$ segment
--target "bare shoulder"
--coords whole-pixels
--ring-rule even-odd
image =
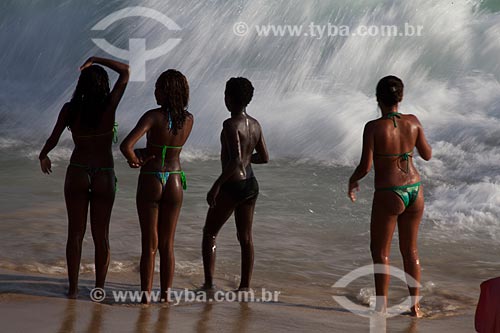
[[[185,113],[186,111],[186,118],[188,121],[188,122],[192,124],[193,122],[194,124],[194,115],[186,110]]]
[[[404,114],[405,118],[413,124],[420,127],[421,125],[421,124],[418,118],[413,114]]]
[[[159,118],[161,115],[159,107],[158,109],[152,109],[147,111],[141,116],[140,121],[141,122],[144,124],[149,124],[151,125],[161,120]]]
[[[237,131],[242,128],[243,125],[244,127],[245,122],[244,118],[227,118],[223,123],[223,130],[233,131]],[[249,116],[248,115],[246,119],[248,119],[250,124],[250,128],[257,129],[260,131],[261,129],[260,123],[254,118]]]
[[[223,123],[223,128],[225,129],[236,128],[237,122],[238,121],[232,118],[227,118]]]
[[[157,109],[151,109],[145,112],[143,116],[145,118],[152,118],[157,117],[161,115],[161,109],[159,108],[155,108]]]
[[[371,138],[375,136],[376,132],[381,130],[382,129],[380,125],[380,119],[375,119],[366,123],[363,130],[363,136],[364,140],[368,138]]]
[[[248,117],[253,123],[259,127],[260,127],[260,125],[259,121],[255,118],[251,116],[248,116]]]
[[[376,125],[379,121],[379,119],[374,119],[376,120],[372,120],[366,123],[364,129],[365,132],[369,131],[373,131],[376,126]]]
[[[253,132],[257,137],[261,137],[262,135],[262,129],[260,124],[257,119],[253,118],[254,117],[249,117],[251,121],[252,125],[251,126]]]
[[[59,113],[59,118],[60,118],[66,122],[67,122],[70,116],[71,110],[72,105],[71,102],[68,102],[64,104]]]

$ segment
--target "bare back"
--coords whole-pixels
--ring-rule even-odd
[[[246,179],[253,177],[253,172],[251,166],[252,155],[258,144],[261,139],[262,132],[261,127],[257,120],[246,114],[242,114],[235,117],[231,117],[224,122],[224,126],[221,135],[221,155],[222,169],[224,170],[227,166],[230,160],[238,157],[242,160],[238,166],[238,170],[227,181],[236,181]]]
[[[169,129],[169,121],[168,114],[159,109],[154,109],[145,113],[141,118],[136,126],[122,143],[122,151],[129,160],[135,155],[132,151],[134,145],[142,136],[146,134],[147,140],[147,156],[155,156],[142,167],[141,171],[171,171],[180,169],[180,153],[191,132],[193,126],[194,120],[192,115],[188,112],[182,128],[178,129],[175,135]],[[179,147],[174,149],[165,149],[164,161],[162,154],[165,146],[170,147]]]
[[[365,128],[365,142],[366,148],[370,149],[374,164],[375,172],[375,188],[382,188],[403,185],[413,183],[420,181],[420,176],[413,163],[414,150],[416,147],[419,153],[425,153],[427,143],[424,136],[422,126],[415,115],[408,115],[398,114],[398,117],[391,119],[385,117],[369,122]]]
[[[113,130],[115,118],[115,108],[107,106],[101,117],[101,120],[96,128],[91,130],[82,129],[80,117],[75,120],[75,124],[71,128],[72,136],[75,146],[71,158],[71,162],[76,163],[93,166],[100,166],[113,167],[112,145],[114,134]],[[70,103],[68,103],[69,112],[72,112]]]

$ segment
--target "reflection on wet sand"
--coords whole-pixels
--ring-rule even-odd
[[[102,330],[102,326],[103,316],[104,312],[106,312],[105,306],[102,305],[98,303],[93,303],[92,313],[91,318],[88,324],[86,332],[91,333],[100,333]]]
[[[68,300],[65,308],[62,322],[60,327],[58,331],[60,333],[70,332],[74,332],[75,331],[74,327],[76,320],[76,307],[77,301],[75,300]]]
[[[58,331],[60,333],[74,332],[79,331],[75,326],[78,320],[77,312],[83,315],[85,307],[81,306],[79,310],[79,302],[75,300],[68,300],[65,307],[64,312],[62,319],[61,325]],[[93,333],[98,333],[102,332],[103,317],[103,313],[106,312],[105,308],[102,304],[94,303],[92,305],[91,316],[87,326],[84,332]]]
[[[417,333],[418,321],[420,320],[416,319],[412,319],[406,331],[406,333]]]
[[[234,326],[234,332],[241,332],[243,333],[248,332],[248,326],[250,322],[251,318],[251,309],[248,302],[240,302],[239,305],[239,316],[235,317]]]
[[[150,325],[151,313],[152,310],[150,305],[144,305],[140,307],[139,313],[135,327],[135,332],[140,333],[144,332],[148,332],[150,331],[149,327]]]
[[[169,318],[170,306],[164,305],[158,307],[150,305],[142,305],[139,311],[135,326],[135,332],[139,333],[146,332],[168,332],[168,324]],[[156,321],[153,321],[152,318],[153,312],[157,312],[158,316]]]
[[[250,322],[252,312],[249,303],[245,302],[239,302],[238,314],[234,315],[234,320],[231,320],[233,328],[231,331],[236,332],[244,333],[249,331],[248,326]],[[196,333],[206,333],[215,331],[209,326],[212,322],[212,312],[214,307],[217,306],[216,304],[209,302],[204,304],[202,311],[196,325]]]
[[[201,312],[200,318],[197,322],[196,328],[196,332],[199,333],[205,333],[210,332],[209,326],[208,325],[210,322],[211,314],[214,304],[209,302],[203,306],[202,314]]]
[[[158,319],[156,322],[154,332],[160,333],[161,332],[167,332],[168,330],[168,324],[170,311],[170,307],[168,306],[163,306],[158,309]]]

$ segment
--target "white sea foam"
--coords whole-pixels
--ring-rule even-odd
[[[465,238],[469,239],[471,238],[484,239],[485,236],[496,240],[500,240],[500,229],[498,226],[498,216],[500,216],[500,184],[499,179],[493,180],[486,179],[481,182],[470,184],[450,185],[446,184],[438,186],[432,193],[432,197],[429,201],[427,212],[428,218],[438,221],[437,226],[443,231],[445,236],[451,239],[459,240]]]
[[[3,260],[0,264],[0,268],[15,271],[34,273],[38,273],[54,275],[59,275],[66,274],[67,270],[66,261],[58,261],[51,263],[31,262],[33,263],[16,263]],[[111,260],[109,265],[108,272],[113,273],[139,273],[139,257],[136,261],[128,260],[123,260],[119,261],[115,260]],[[179,274],[186,276],[198,275],[202,274],[203,270],[201,261],[177,261],[175,271]],[[95,267],[94,263],[88,262],[83,262],[80,266],[80,273],[95,273]],[[156,260],[155,272],[159,274],[159,260]]]
[[[23,143],[18,140],[10,138],[0,138],[0,150],[8,149],[14,147],[21,145]]]

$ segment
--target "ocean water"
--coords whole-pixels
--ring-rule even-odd
[[[191,85],[190,111],[195,115],[195,128],[182,156],[189,184],[176,236],[176,287],[196,286],[202,283],[201,232],[206,212],[205,194],[220,171],[218,139],[222,121],[228,116],[223,103],[224,83],[231,76],[246,76],[253,82],[257,92],[247,111],[262,123],[272,160],[269,165],[255,167],[261,190],[255,219],[254,236],[256,251],[254,286],[280,290],[290,302],[330,306],[333,283],[352,270],[369,263],[369,221],[373,178],[364,179],[359,201],[352,205],[346,195],[346,182],[359,158],[363,125],[378,116],[373,90],[378,79],[390,73],[400,76],[407,84],[401,111],[419,116],[435,154],[430,163],[414,158],[425,184],[426,208],[419,239],[423,284],[423,304],[431,315],[448,315],[472,308],[477,300],[480,282],[498,275],[500,242],[500,147],[500,66],[497,55],[500,51],[500,9],[495,1],[414,2],[388,1],[310,1],[208,1],[201,3],[193,1],[79,1],[32,1],[4,1],[0,6],[0,61],[3,71],[0,81],[0,191],[0,268],[65,276],[66,213],[62,193],[65,169],[73,146],[68,133],[64,134],[58,147],[51,154],[54,173],[47,177],[39,171],[37,156],[64,102],[70,99],[78,75],[77,66],[92,54],[107,56],[90,41],[99,36],[126,49],[129,37],[148,38],[148,48],[161,44],[165,39],[177,36],[183,41],[167,55],[147,62],[146,82],[131,82],[117,113],[122,139],[144,111],[154,107],[153,89],[156,76],[166,68],[178,68],[187,75]],[[119,190],[111,223],[111,273],[138,279],[137,269],[140,252],[139,228],[135,208],[136,171],[129,169],[115,146]],[[240,20],[249,24],[344,24],[354,27],[364,24],[424,25],[422,37],[341,37],[329,38],[234,36],[233,25]],[[230,219],[219,238],[217,273],[221,287],[235,288],[239,277],[239,251],[234,224]],[[113,25],[104,33],[89,30],[108,13],[135,4],[162,11],[183,28],[175,33],[148,19],[131,17]],[[370,276],[353,283],[344,293],[365,304],[373,288]],[[93,257],[91,237],[86,235],[81,271],[91,273]],[[405,295],[405,285],[395,280],[390,291],[394,300]],[[392,262],[401,268],[396,233],[393,246]]]

